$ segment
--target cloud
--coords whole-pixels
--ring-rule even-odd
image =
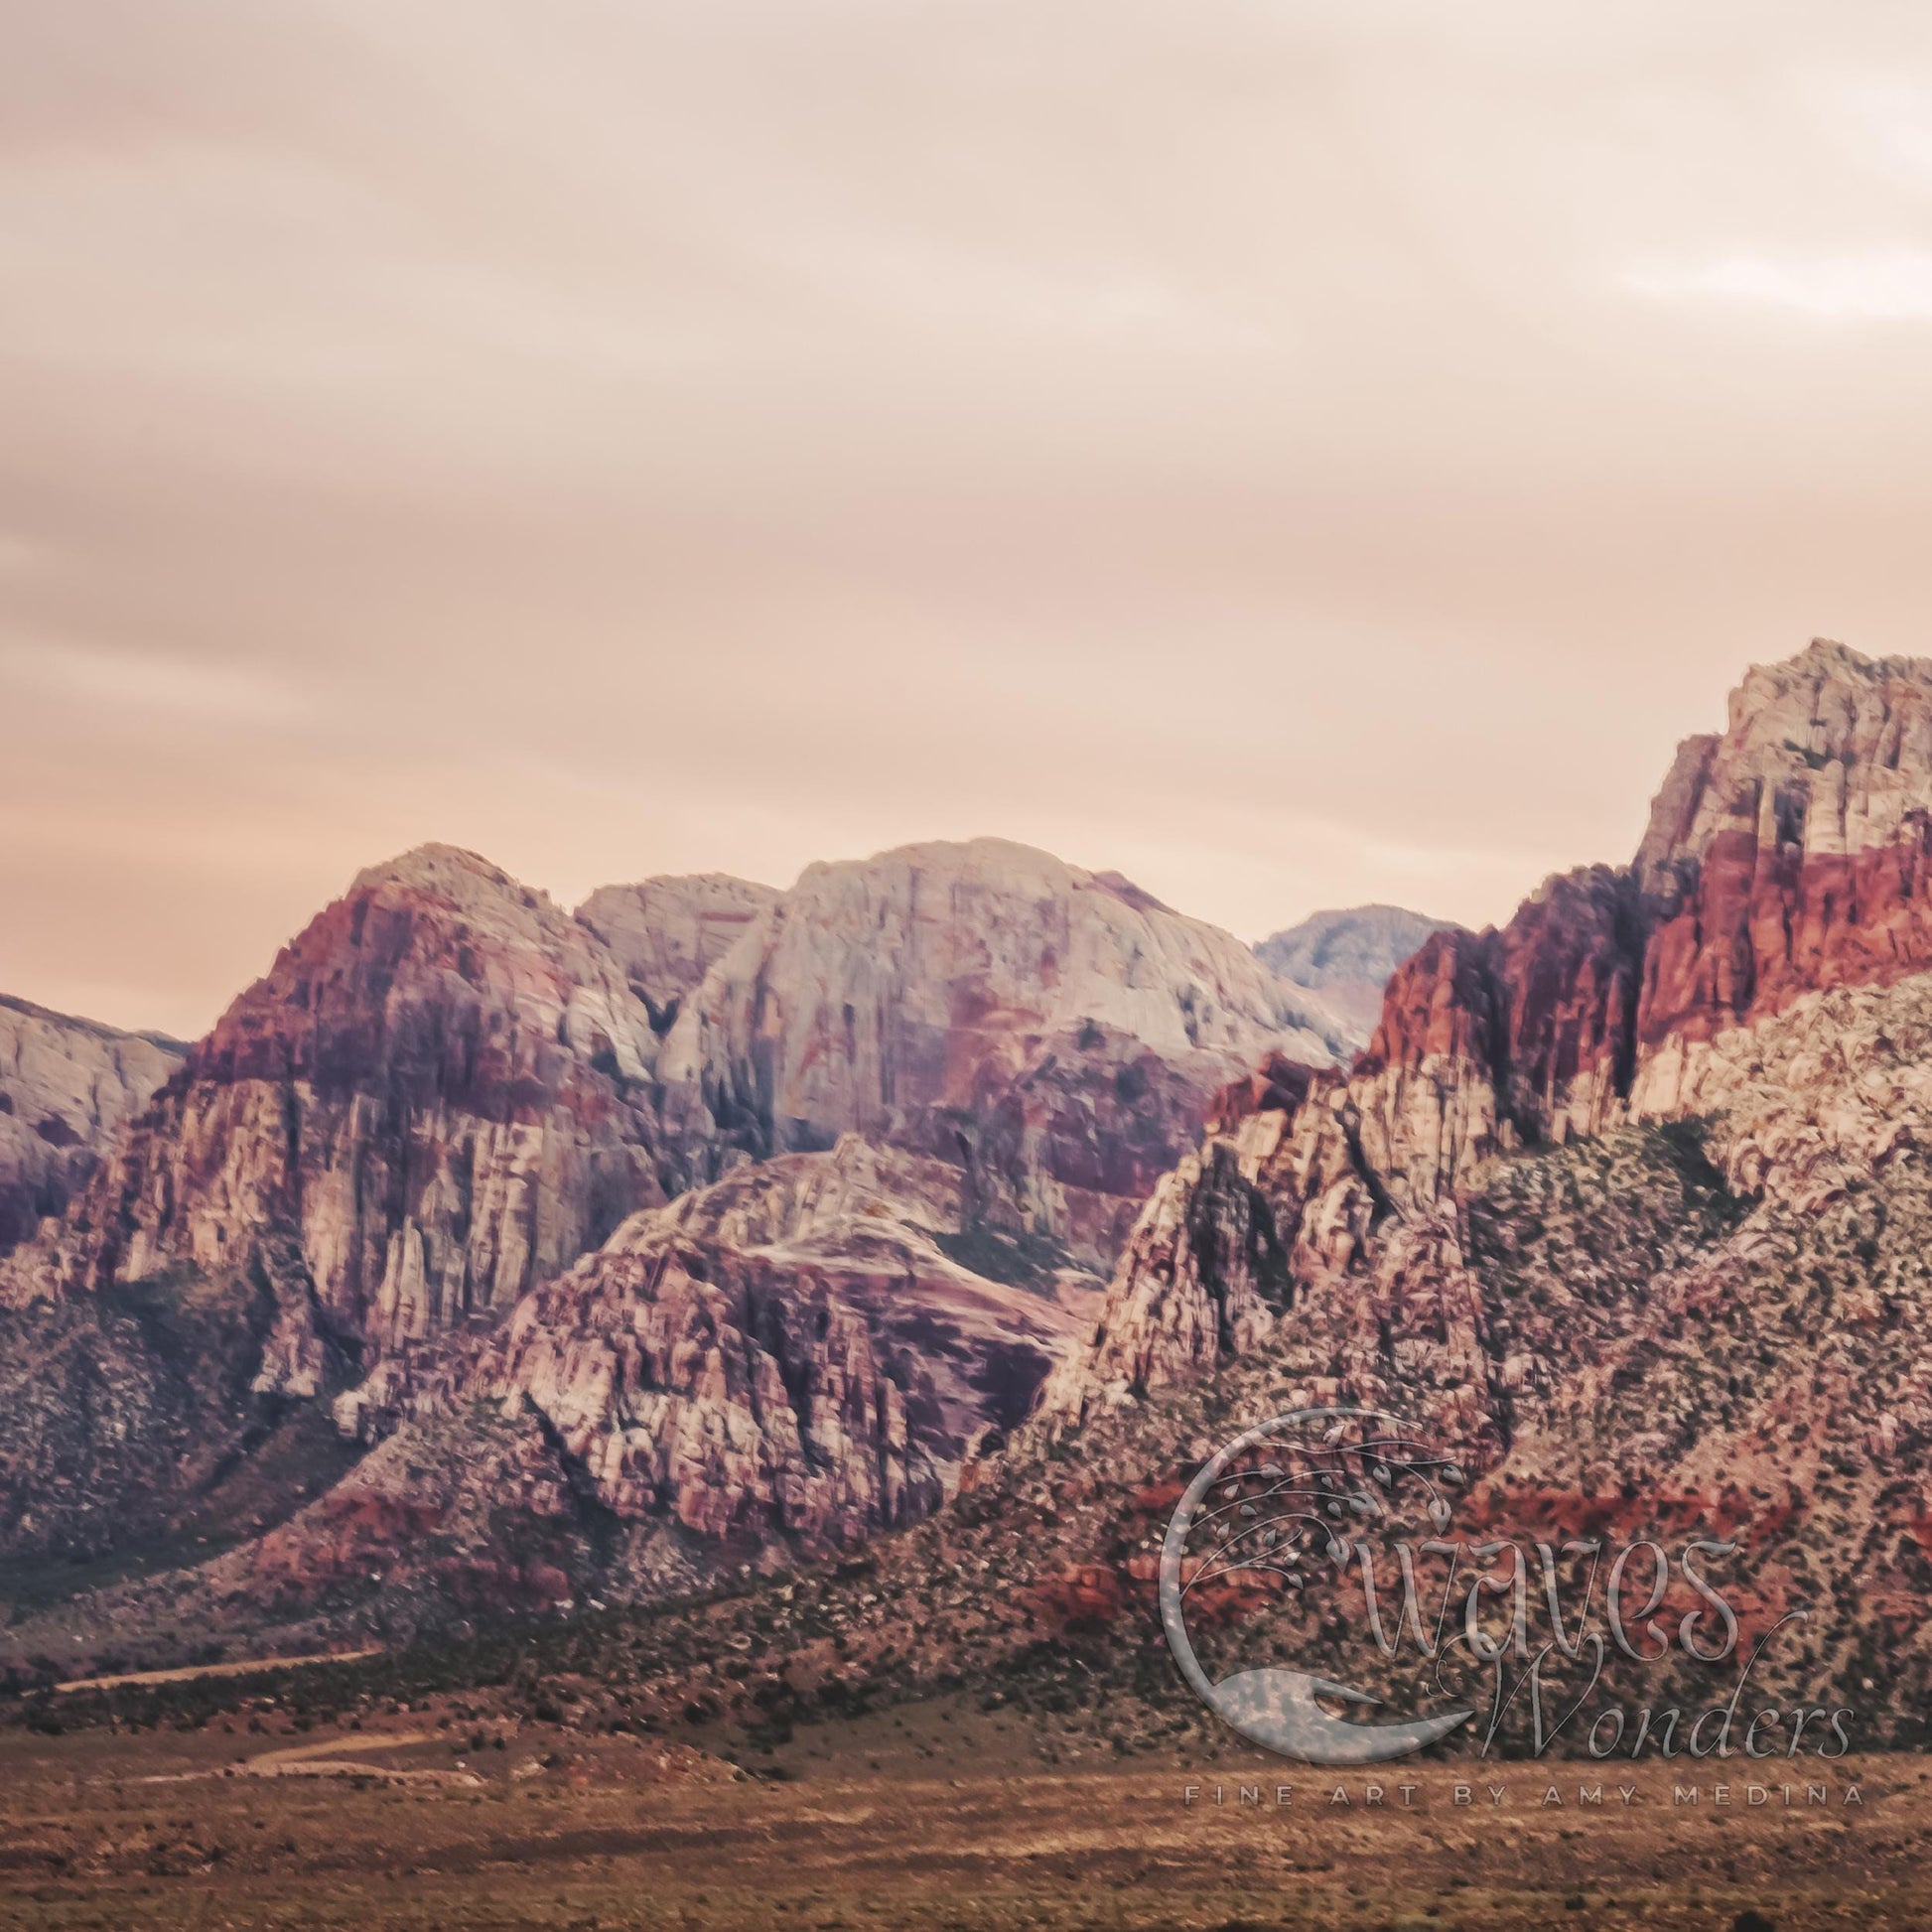
[[[1733,671],[1826,630],[1877,651],[1923,648],[1931,408],[1916,329],[1831,319],[1932,313],[1932,14],[1709,0],[1707,5],[1144,0],[670,0],[661,5],[496,0],[0,0],[0,710],[15,727],[0,777],[0,990],[101,1007],[106,962],[137,960],[154,993],[104,1017],[198,1030],[320,900],[381,852],[450,838],[546,887],[713,867],[785,880],[809,859],[990,829],[1133,873],[1164,897],[1239,931],[1276,930],[1312,904],[1405,897],[1480,925],[1562,860],[1626,857],[1676,736],[1717,717]]]
[[[1932,319],[1932,250],[1901,248],[1858,255],[1780,259],[1748,254],[1731,255],[1700,267],[1632,271],[1623,278],[1624,286],[1635,293],[1661,302],[1715,302],[1770,308],[1831,321],[1911,321]]]
[[[18,681],[50,697],[85,705],[223,724],[263,724],[289,721],[303,710],[301,698],[290,685],[257,669],[157,653],[81,644],[39,637],[0,636],[0,677]]]

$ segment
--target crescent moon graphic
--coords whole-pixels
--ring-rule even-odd
[[[1315,1764],[1346,1765],[1379,1763],[1407,1755],[1454,1731],[1473,1715],[1466,1710],[1391,1725],[1354,1725],[1323,1712],[1313,1700],[1318,1696],[1372,1706],[1381,1701],[1351,1688],[1288,1668],[1264,1668],[1239,1673],[1212,1686],[1207,1701],[1219,1717],[1242,1735],[1268,1749]]]
[[[1450,1734],[1474,1715],[1468,1709],[1388,1725],[1357,1725],[1320,1710],[1317,1697],[1361,1706],[1379,1706],[1381,1700],[1346,1685],[1287,1667],[1270,1667],[1243,1671],[1214,1684],[1202,1670],[1185,1627],[1180,1590],[1181,1561],[1194,1510],[1229,1465],[1254,1446],[1288,1428],[1312,1421],[1375,1420],[1407,1425],[1382,1411],[1325,1409],[1291,1412],[1254,1427],[1222,1449],[1193,1478],[1170,1521],[1160,1565],[1160,1605],[1164,1629],[1181,1673],[1199,1698],[1238,1733],[1265,1748],[1314,1764],[1345,1765],[1380,1763],[1407,1755]]]

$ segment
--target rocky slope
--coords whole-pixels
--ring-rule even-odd
[[[1256,956],[1279,978],[1320,994],[1325,1005],[1367,1034],[1376,1022],[1388,980],[1434,932],[1447,929],[1449,923],[1402,908],[1376,903],[1351,908],[1316,911],[1296,925],[1273,934],[1254,945]]]
[[[1692,1042],[1662,1117],[1630,1101],[1648,1051],[1630,1031],[1603,1039],[1601,1012],[1634,1013],[1637,986],[1603,982],[1588,999],[1495,1001],[1496,984],[1543,985],[1523,962],[1619,956],[1632,881],[1593,873],[1540,897],[1508,943],[1446,956],[1391,1005],[1385,1049],[1348,1081],[1280,1068],[1152,1203],[1115,1285],[1094,1348],[1043,1420],[977,1464],[960,1503],[851,1564],[558,1641],[558,1656],[591,1698],[673,1729],[691,1708],[735,1718],[750,1741],[852,1709],[945,1694],[1051,1718],[1068,1753],[1226,1745],[1173,1676],[1155,1607],[1156,1552],[1180,1481],[1237,1429],[1293,1406],[1354,1402],[1397,1409],[1460,1457],[1475,1478],[1455,1509],[1460,1532],[1549,1537],[1720,1536],[1739,1546],[1722,1574],[1747,1648],[1789,1608],[1807,1611],[1754,1670],[1752,1707],[1845,1709],[1855,1746],[1928,1744],[1932,1669],[1932,973],[1812,989]],[[1480,1067],[1490,1123],[1516,1140],[1399,1194],[1365,1155],[1350,1088],[1373,1097],[1421,1021],[1439,1072]],[[1224,1602],[1202,1638],[1218,1669],[1279,1660],[1413,1699],[1358,1641],[1326,1590],[1296,1593],[1256,1582]],[[1610,1677],[1614,1701],[1703,1710],[1730,1687],[1682,1661]],[[1544,1100],[1606,1063],[1608,1100],[1588,1132],[1572,1109],[1552,1132]],[[1319,1209],[1350,1180],[1362,1189],[1362,1218],[1323,1244]],[[1509,1751],[1528,1747],[1520,1712],[1504,1730]],[[1322,1137],[1300,1138],[1311,1108],[1325,1116]],[[1506,1073],[1565,1066],[1510,1089]]]
[[[126,1121],[138,1113],[179,1062],[186,1048],[160,1035],[129,1034],[0,995],[0,1254],[36,1233],[43,1218],[61,1214]]]
[[[1750,1706],[1846,1708],[1856,1748],[1932,1743],[1932,1533],[1926,1474],[1932,1408],[1925,1337],[1932,1326],[1932,1160],[1897,1124],[1922,1114],[1932,1037],[1932,980],[1808,995],[1762,1028],[1726,1033],[1709,1122],[1641,1123],[1490,1164],[1447,1219],[1408,1244],[1401,1268],[1312,1283],[1247,1351],[1095,1409],[1082,1428],[986,1463],[961,1503],[849,1565],[557,1640],[558,1665],[587,1693],[673,1729],[690,1707],[735,1718],[753,1751],[778,1727],[947,1694],[1044,1719],[1069,1757],[1198,1748],[1214,1764],[1230,1743],[1173,1674],[1154,1600],[1161,1533],[1186,1475],[1239,1429],[1297,1404],[1354,1400],[1400,1405],[1474,1471],[1450,1534],[1564,1538],[1723,1535],[1740,1546],[1720,1574],[1748,1645],[1787,1607],[1810,1612],[1755,1668]],[[1311,1587],[1306,1598],[1258,1577],[1199,1632],[1215,1672],[1273,1661],[1329,1674],[1413,1708],[1417,1687],[1360,1638],[1363,1598]],[[1609,1702],[1705,1709],[1734,1680],[1676,1661],[1612,1677],[1585,1719]],[[1528,1715],[1518,1709],[1505,1725],[1503,1756],[1527,1749]],[[1579,1725],[1554,1755],[1579,1754]]]
[[[1047,1449],[1026,1434],[952,1506],[852,1558],[633,1614],[601,1615],[407,1659],[384,1693],[497,1682],[520,1656],[591,1730],[619,1724],[677,1734],[695,1713],[732,1735],[751,1763],[793,1730],[911,1699],[1032,1718],[1067,1759],[1181,1750],[1221,1763],[1230,1741],[1175,1677],[1155,1607],[1156,1555],[1173,1501],[1202,1456],[1252,1421],[1302,1401],[1376,1395],[1422,1413],[1476,1473],[1450,1534],[1734,1536],[1743,1548],[1722,1575],[1749,1642],[1778,1610],[1802,1603],[1813,1613],[1794,1643],[1774,1648],[1751,1680],[1764,1705],[1847,1707],[1855,1745],[1925,1746],[1932,1687],[1925,1334],[1932,1315],[1932,1164],[1894,1131],[1903,1112],[1921,1108],[1932,1051],[1932,981],[1810,995],[1761,1029],[1728,1032],[1710,1123],[1642,1124],[1496,1162],[1460,1199],[1440,1243],[1410,1251],[1439,1272],[1314,1286],[1264,1345],[1096,1412]],[[1272,1660],[1322,1671],[1412,1705],[1416,1688],[1359,1640],[1362,1600],[1267,1591],[1259,1583],[1198,1635],[1218,1669]],[[1615,1701],[1708,1706],[1714,1674],[1679,1665],[1615,1682]],[[207,1599],[152,1590],[134,1600],[157,1627],[201,1628]],[[1526,1748],[1527,1713],[1505,1725],[1505,1756]],[[1751,1191],[1767,1154],[1784,1164],[1770,1191]],[[290,1626],[291,1648],[345,1625]]]
[[[8,1606],[60,1599],[106,1577],[185,1564],[279,1521],[353,1465],[355,1455],[315,1404],[262,1395],[253,1384],[286,1311],[266,1282],[230,1274],[211,1279],[169,1275],[0,1314],[0,1623]]]

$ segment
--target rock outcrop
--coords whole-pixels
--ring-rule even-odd
[[[782,1156],[630,1218],[603,1248],[521,1298],[500,1323],[402,1346],[333,1404],[340,1441],[367,1452],[313,1500],[285,1496],[262,1533],[215,1557],[170,1595],[170,1611],[225,1622],[323,1618],[329,1628],[421,1628],[474,1612],[578,1600],[642,1600],[701,1587],[746,1563],[764,1568],[837,1549],[930,1513],[955,1484],[962,1462],[1024,1420],[1044,1378],[1098,1307],[1092,1280],[966,1226],[959,1170],[849,1137],[828,1153]],[[35,1311],[43,1369],[29,1385],[61,1389],[83,1367],[109,1361],[137,1442],[173,1440],[183,1404],[118,1354],[105,1312],[72,1303]],[[100,1528],[65,1462],[42,1459],[10,1475],[0,1457],[0,1533],[54,1547]],[[143,1521],[178,1491],[157,1479],[168,1458],[139,1455]],[[112,1598],[103,1614],[137,1621],[151,1599],[137,1589]]]
[[[1730,697],[1725,731],[1685,740],[1657,797],[1635,863],[1646,892],[1661,893],[1726,835],[1745,831],[1765,850],[1792,845],[1808,856],[1842,856],[1884,844],[1898,835],[1908,817],[1932,805],[1932,660],[1903,657],[1873,659],[1832,640],[1817,639],[1794,657],[1751,669]]]
[[[224,1587],[266,1607],[291,1587],[374,1571],[388,1615],[434,1621],[443,1592],[468,1600],[501,1557],[479,1524],[543,1526],[553,1591],[627,1600],[698,1586],[740,1562],[768,1564],[841,1547],[929,1513],[955,1484],[963,1461],[1015,1429],[1098,1305],[1098,1283],[967,1224],[967,1194],[958,1168],[847,1137],[828,1153],[783,1155],[632,1217],[597,1252],[521,1300],[499,1327],[399,1350],[334,1405],[341,1432],[372,1449],[352,1475],[253,1548],[226,1561]]]
[[[1647,1048],[1700,1037],[1784,1007],[1808,991],[1830,986],[1882,983],[1932,967],[1932,913],[1926,895],[1932,828],[1932,663],[1900,658],[1873,660],[1822,640],[1786,663],[1754,669],[1734,695],[1725,734],[1686,741],[1655,804],[1634,871],[1654,914],[1647,950],[1639,1033]]]
[[[1028,847],[987,840],[907,847],[865,862],[812,866],[708,977],[668,1033],[660,1067],[697,1146],[732,1143],[759,1157],[824,1147],[853,1132],[964,1166],[980,1216],[1013,1231],[1048,1232],[1095,1260],[1109,1261],[1151,1184],[1197,1136],[1203,1106],[1215,1088],[1272,1049],[1326,1064],[1350,1046],[1349,1031],[1318,999],[1280,982],[1230,935],[1175,913],[1116,875],[1091,875]]]
[[[129,1034],[0,995],[0,1254],[34,1235],[45,1218],[62,1214],[123,1125],[140,1111],[181,1060],[186,1047],[160,1035]]]

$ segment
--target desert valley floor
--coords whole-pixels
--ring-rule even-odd
[[[1645,1766],[1607,1777],[1577,1763],[1421,1763],[1372,1775],[1316,1771],[1231,1750],[1190,1761],[1108,1764],[1067,1735],[940,1701],[806,1729],[749,1769],[688,1742],[508,1723],[465,1700],[435,1700],[345,1726],[236,1715],[191,1730],[0,1732],[0,1927],[261,1932],[507,1932],[508,1928],[705,1932],[767,1926],[1003,1932],[1019,1928],[1375,1928],[1654,1927],[1660,1932],[1733,1932],[1932,1923],[1932,1771],[1920,1757],[1869,1756],[1831,1766],[1823,1804],[1766,1769],[1767,1801],[1746,1807],[1744,1774],[1726,1766]],[[1602,1807],[1579,1804],[1579,1787],[1602,1782]],[[1456,1805],[1454,1783],[1474,1779],[1474,1804]],[[1672,1799],[1695,1783],[1696,1808]]]

